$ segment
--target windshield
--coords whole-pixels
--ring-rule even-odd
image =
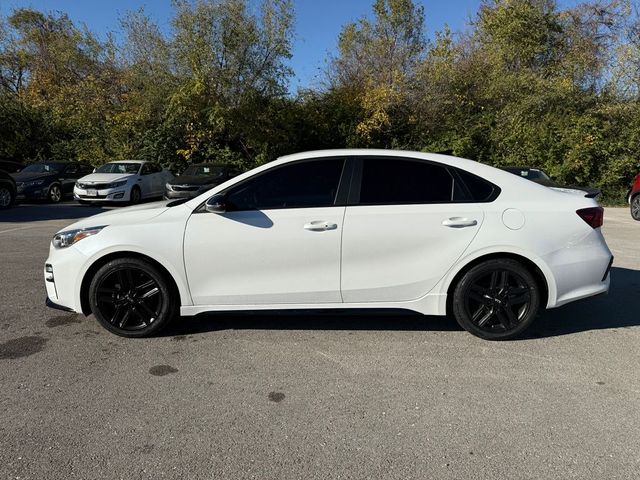
[[[208,176],[219,177],[223,172],[223,167],[214,165],[207,164],[205,165],[193,165],[189,167],[184,171],[182,175],[189,176]]]
[[[137,163],[129,163],[111,162],[113,163],[108,163],[99,167],[95,170],[95,173],[110,173],[133,174],[137,173],[140,168],[141,164]]]
[[[64,168],[65,164],[55,163],[36,163],[38,164],[33,164],[26,167],[21,172],[38,173],[57,173],[61,172]]]

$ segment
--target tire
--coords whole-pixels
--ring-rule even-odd
[[[519,262],[509,259],[488,260],[473,267],[461,277],[453,293],[452,311],[455,318],[461,327],[476,336],[488,340],[507,340],[519,337],[531,324],[537,315],[541,298],[539,285],[533,275]]]
[[[631,200],[630,205],[630,210],[632,218],[637,221],[640,221],[640,194],[636,194]]]
[[[47,198],[50,203],[58,203],[62,200],[63,196],[62,188],[59,183],[55,183],[50,185],[47,194]]]
[[[133,205],[140,203],[141,199],[141,191],[139,187],[137,186],[133,186],[130,195],[130,204]]]
[[[15,200],[15,195],[12,189],[4,185],[0,185],[0,209],[5,209],[9,207],[14,204]]]
[[[179,296],[172,284],[156,267],[147,261],[135,258],[120,258],[111,261],[104,265],[95,273],[89,288],[89,303],[94,316],[104,328],[117,335],[125,337],[146,337],[156,334],[170,323],[178,315],[179,303]]]

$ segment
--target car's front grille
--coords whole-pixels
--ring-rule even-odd
[[[174,191],[188,191],[190,192],[197,191],[201,188],[199,186],[185,185],[173,185],[171,186]]]
[[[78,188],[85,189],[94,189],[99,190],[111,188],[109,183],[82,183],[78,182],[77,184]]]
[[[85,195],[79,194],[81,195],[77,195],[78,198],[91,200],[92,199],[106,199],[107,197],[107,195],[97,195],[93,196]]]
[[[21,188],[24,187],[24,182],[16,182],[16,186],[17,188]]]

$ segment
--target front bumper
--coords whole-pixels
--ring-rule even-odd
[[[53,302],[49,297],[47,297],[45,303],[46,306],[50,308],[67,312],[72,312],[76,313],[72,309],[58,304]]]
[[[53,308],[62,309],[66,311],[81,313],[82,309],[79,292],[80,292],[80,284],[85,265],[88,257],[74,246],[62,249],[55,249],[52,245],[43,270],[48,303],[46,304]]]
[[[43,185],[26,187],[18,185],[17,188],[17,194],[16,199],[17,201],[32,200],[44,200],[48,198],[49,185]]]
[[[120,187],[109,189],[81,189],[76,186],[74,189],[74,199],[89,202],[128,202],[130,199],[130,190],[124,187]]]

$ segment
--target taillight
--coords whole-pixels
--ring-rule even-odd
[[[601,207],[590,207],[588,208],[580,209],[575,212],[589,225],[593,228],[598,228],[603,225],[604,213],[604,209]]]

